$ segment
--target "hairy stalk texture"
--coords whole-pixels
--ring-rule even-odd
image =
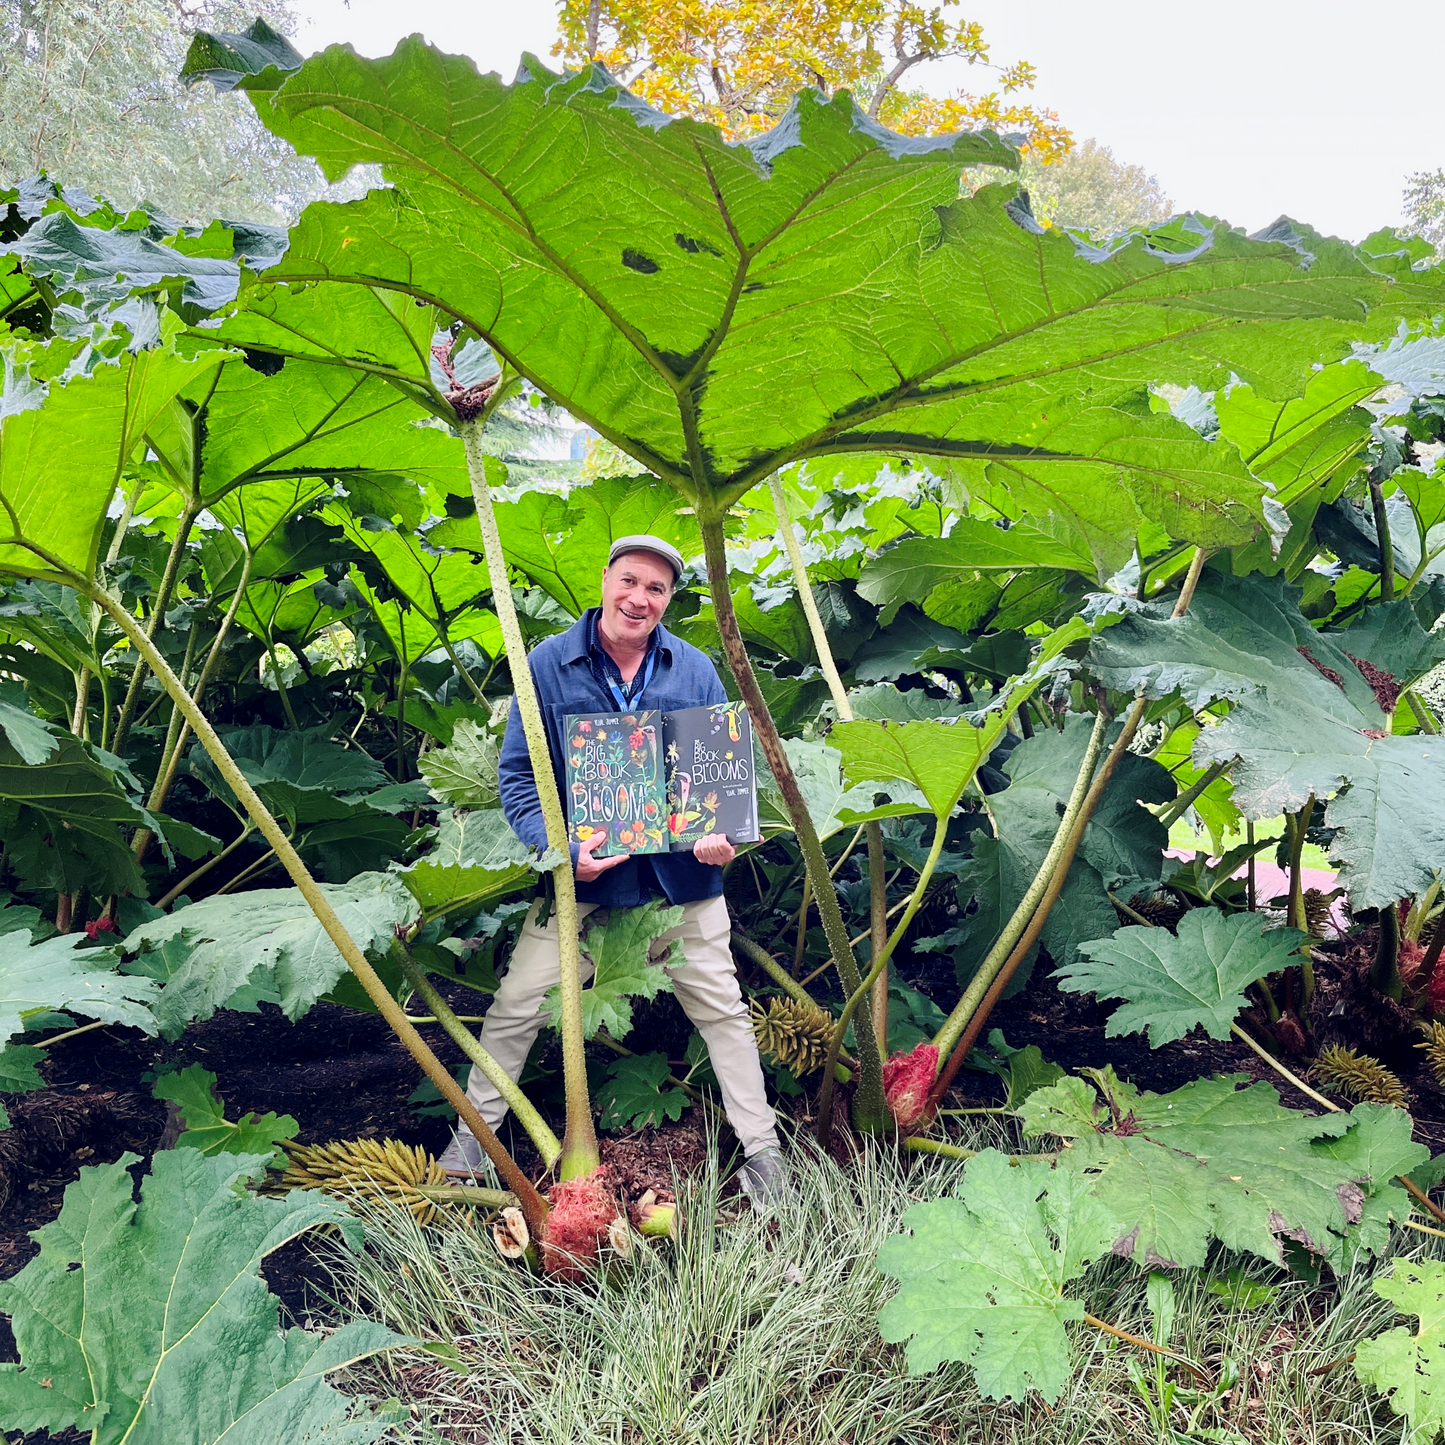
[[[323,928],[376,1007],[432,1081],[476,1137],[510,1189],[516,1193],[530,1225],[534,1218],[538,1231],[544,1227],[548,1207],[448,1071],[416,1030],[349,933],[280,826],[246,779],[211,725],[142,627],[116,600],[88,579],[76,578],[80,591],[103,606],[171,696],[222,775],[274,851]]]
[[[1044,863],[1006,929],[1005,936],[1024,920],[1015,942],[1000,963],[992,962],[1002,951],[1000,939],[935,1040],[946,1063],[930,1094],[930,1108],[937,1108],[1008,983],[1037,940],[1063,888],[1089,822],[1118,763],[1132,742],[1148,704],[1142,694],[1131,706],[1119,736],[1091,784],[1089,780],[1101,749],[1106,721],[1100,712],[1067,808]],[[1201,547],[1194,554],[1170,617],[1177,619],[1187,613],[1208,555]],[[1043,882],[1031,918],[1026,911],[1029,896]],[[983,978],[984,968],[993,965],[997,970],[991,981]]]
[[[151,608],[146,631],[147,640],[153,640],[161,625],[176,583],[190,534],[200,510],[199,504],[188,502],[177,522],[176,536],[167,558],[167,562]],[[134,719],[147,669],[155,671],[138,653],[110,749],[117,754],[122,754]]]
[[[551,1168],[562,1153],[562,1145],[526,1095],[460,1020],[402,944],[398,942],[395,948],[396,959],[407,979],[429,1008],[437,1022],[473,1064],[477,1065],[501,1095],[520,1124],[524,1127],[547,1167]]]
[[[729,592],[722,513],[698,507],[710,591],[725,655],[750,713],[759,743],[784,799],[810,877],[834,965],[850,996],[862,982],[820,841],[747,654]],[[870,1014],[863,1013],[856,1026],[860,1059],[860,1085],[854,1097],[854,1125],[869,1133],[885,1127],[887,1117],[882,1090],[881,1061]]]
[[[831,650],[811,586],[779,474],[774,471],[769,480],[779,530],[824,677],[841,721],[853,721],[854,713]],[[877,958],[887,942],[886,870],[881,825],[875,820],[866,825],[870,890],[870,920],[871,958]],[[887,971],[877,974],[871,1000],[871,1024],[881,1060],[887,1053]],[[805,930],[806,897],[798,941],[801,948]]]
[[[561,970],[560,983],[561,1021],[567,1120],[559,1171],[563,1181],[591,1174],[601,1164],[587,1084],[582,1016],[580,951],[575,888],[566,823],[555,778],[543,719],[527,658],[527,651],[512,597],[505,558],[486,480],[486,456],[481,446],[486,414],[478,419],[459,423],[493,596],[544,819],[549,848],[561,853],[563,860],[552,872]],[[506,385],[497,386],[494,398],[499,401]]]

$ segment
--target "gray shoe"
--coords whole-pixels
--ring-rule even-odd
[[[786,1161],[780,1149],[775,1146],[767,1146],[746,1160],[738,1175],[741,1186],[755,1208],[761,1212],[773,1209],[792,1197],[793,1193]]]
[[[482,1163],[483,1153],[480,1143],[465,1126],[459,1124],[448,1147],[438,1159],[438,1163],[448,1175],[470,1177],[478,1171]]]

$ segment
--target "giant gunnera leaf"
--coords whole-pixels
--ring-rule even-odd
[[[1061,990],[1072,992],[1092,992],[1102,999],[1119,998],[1126,1001],[1107,1021],[1107,1037],[1146,1031],[1153,1049],[1178,1039],[1199,1025],[1214,1039],[1228,1038],[1231,1024],[1248,1002],[1243,991],[1249,984],[1288,965],[1306,938],[1296,930],[1270,927],[1268,916],[1257,913],[1226,915],[1211,907],[1186,912],[1175,935],[1161,927],[1124,927],[1110,937],[1080,944],[1078,959],[1055,972]]]
[[[1176,693],[1194,710],[1224,699],[1232,706],[1220,725],[1201,729],[1192,753],[1198,766],[1233,761],[1233,800],[1247,819],[1262,819],[1301,809],[1309,797],[1330,798],[1325,824],[1338,830],[1330,851],[1355,907],[1376,907],[1425,891],[1445,865],[1445,749],[1433,736],[1392,736],[1392,716],[1400,690],[1445,658],[1445,634],[1426,631],[1408,600],[1377,605],[1348,630],[1316,631],[1298,610],[1300,591],[1278,578],[1205,576],[1186,615],[1172,619],[1164,606],[1145,606],[1106,630],[1091,645],[1086,665],[1095,677],[1115,690],[1160,698]]]
[[[1281,1107],[1276,1091],[1265,1082],[1239,1089],[1240,1076],[1197,1080],[1167,1095],[1139,1091],[1106,1067],[1034,1092],[1019,1107],[1027,1137],[1054,1135],[1067,1141],[1057,1167],[1089,1180],[1092,1194],[1116,1221],[1112,1251],[1147,1267],[1202,1266],[1211,1238],[1281,1264],[1284,1238],[1292,1239],[1321,1256],[1337,1256],[1350,1230],[1361,1222],[1368,1198],[1394,1178],[1398,1153],[1390,1136],[1392,1111],[1362,1104],[1354,1112],[1317,1117]],[[1341,1143],[1359,1132],[1364,1137],[1348,1148]],[[1383,1177],[1370,1174],[1372,1154]]]
[[[15,1277],[0,1284],[0,1308],[9,1313],[21,1363],[0,1365],[0,1428],[25,1432],[78,1428],[97,1445],[365,1445],[386,1433],[386,1422],[329,1386],[327,1375],[403,1340],[378,1323],[356,1321],[329,1333],[278,1329],[278,1304],[258,1273],[267,1255],[320,1224],[354,1228],[343,1208],[315,1191],[294,1191],[281,1200],[247,1193],[242,1184],[264,1171],[264,1157],[208,1156],[185,1148],[156,1153],[136,1203],[131,1153],[112,1164],[80,1170],[57,1219],[34,1233],[41,1252]]]
[[[1360,1344],[1353,1361],[1357,1377],[1388,1397],[1394,1414],[1406,1417],[1419,1440],[1433,1440],[1445,1426],[1445,1261],[1412,1259],[1394,1259],[1390,1275],[1372,1281],[1376,1293],[1419,1321],[1417,1330],[1400,1325]]]
[[[299,1018],[348,971],[347,965],[297,888],[257,890],[211,897],[141,925],[124,940],[127,952],[158,948],[179,937],[192,947],[186,962],[171,974],[156,1010],[164,1035],[174,1038],[192,1018],[207,1018],[244,985],[264,981],[273,986],[288,1017]],[[395,874],[368,873],[338,885],[319,885],[351,937],[362,950],[386,952],[397,924],[411,924],[419,914],[419,905]]]
[[[76,949],[84,935],[60,935],[32,946],[29,932],[24,928],[0,933],[0,1042],[22,1031],[26,1014],[54,1011],[74,1012],[90,1019],[134,1027],[154,1036],[158,1023],[152,1011],[160,992],[150,979],[120,975],[115,971],[118,960],[115,949]]]
[[[737,145],[709,126],[662,114],[625,90],[600,65],[562,76],[527,55],[512,85],[412,38],[378,61],[337,45],[286,75],[274,64],[244,82],[265,124],[337,178],[359,164],[381,164],[390,186],[349,204],[310,206],[269,279],[396,289],[428,298],[481,331],[498,356],[690,499],[728,506],[781,466],[807,457],[862,450],[946,454],[971,491],[1013,515],[1052,516],[1069,549],[1105,573],[1125,561],[1145,520],[1211,548],[1246,542],[1261,528],[1265,490],[1230,443],[1209,442],[1151,402],[1151,385],[1224,386],[1233,375],[1279,400],[1301,391],[1311,368],[1439,303],[1433,277],[1284,222],[1255,240],[1194,215],[1096,246],[1036,223],[1012,185],[959,196],[959,167],[1017,164],[1017,151],[989,132],[905,138],[877,126],[848,95],[802,94],[771,131]],[[232,74],[239,55],[227,37],[198,36],[187,75]],[[298,343],[279,326],[247,328],[248,342],[287,351]],[[394,343],[377,337],[365,350],[393,355]]]
[[[1029,1160],[1012,1166],[1006,1157],[990,1148],[969,1161],[957,1196],[912,1206],[901,1220],[909,1234],[885,1241],[876,1263],[881,1272],[899,1280],[899,1291],[880,1312],[880,1331],[888,1343],[906,1343],[909,1373],[924,1374],[948,1359],[971,1363],[980,1392],[989,1399],[1022,1399],[1033,1388],[1049,1402],[1061,1395],[1072,1374],[1065,1322],[1082,1320],[1085,1305],[1064,1293],[1094,1259],[1108,1252],[1116,1231],[1109,1210],[1093,1195],[1088,1178]]]
[[[681,939],[674,939],[654,957],[654,940],[682,923],[682,909],[653,902],[642,907],[611,910],[604,924],[590,927],[583,938],[584,972],[590,960],[594,973],[582,993],[583,1032],[590,1039],[604,1026],[614,1039],[623,1039],[632,1028],[631,997],[650,999],[673,989],[672,981],[665,969],[681,962]],[[554,1025],[560,1025],[561,1009],[559,986],[552,986],[545,999]]]

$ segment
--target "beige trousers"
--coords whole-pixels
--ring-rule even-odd
[[[653,954],[664,952],[671,940],[681,939],[684,963],[668,970],[677,998],[706,1043],[728,1118],[747,1156],[778,1143],[774,1113],[767,1102],[761,1065],[730,952],[730,924],[724,899],[719,897],[683,905],[683,923],[654,941]],[[517,1079],[547,1015],[542,1010],[547,991],[560,980],[560,964],[555,910],[543,929],[536,925],[541,900],[527,914],[507,971],[485,1017],[479,1041],[513,1079]],[[494,1131],[507,1113],[507,1105],[479,1068],[471,1068],[467,1094]],[[593,975],[593,962],[582,954],[583,983]],[[579,924],[598,905],[578,903]]]

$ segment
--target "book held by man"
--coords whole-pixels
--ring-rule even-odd
[[[759,841],[756,778],[751,721],[743,703],[728,703],[663,713],[646,709],[623,713],[569,715],[565,719],[565,801],[569,811],[569,833],[572,841],[584,841],[601,830],[609,836],[592,856],[639,855],[690,851],[699,838],[722,834],[735,844]]]

